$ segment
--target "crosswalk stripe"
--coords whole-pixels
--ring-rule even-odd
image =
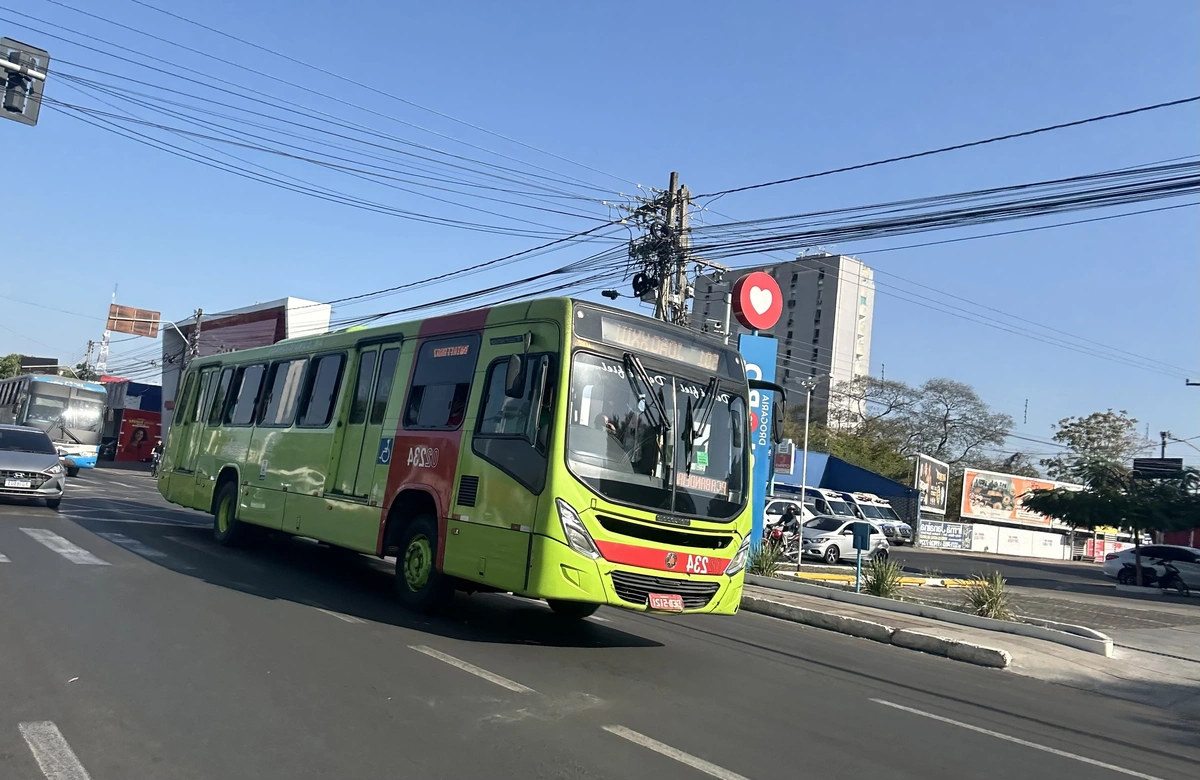
[[[154,558],[167,558],[166,554],[146,545],[140,541],[129,537],[123,534],[112,532],[98,532],[97,535],[133,553],[143,557]]]
[[[90,776],[56,725],[49,721],[19,723],[18,727],[46,780],[90,780]]]
[[[20,530],[44,546],[74,563],[88,565],[109,565],[108,562],[77,546],[55,533],[45,529],[31,528],[21,528]]]

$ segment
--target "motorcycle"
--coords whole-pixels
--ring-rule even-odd
[[[1155,588],[1163,590],[1173,590],[1183,595],[1189,595],[1190,589],[1177,569],[1171,562],[1164,560],[1145,562],[1142,567],[1142,587]],[[1117,575],[1118,583],[1126,585],[1134,585],[1137,581],[1135,563],[1126,563]],[[1163,573],[1159,573],[1158,567],[1162,567]]]
[[[150,472],[150,477],[157,477],[162,457],[161,452],[155,452],[152,456]]]

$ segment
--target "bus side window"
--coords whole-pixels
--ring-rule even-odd
[[[193,421],[198,422],[207,419],[210,411],[209,406],[211,402],[218,370],[214,368],[208,368],[201,372],[197,388],[197,402],[194,408]]]
[[[345,358],[343,353],[324,355],[314,359],[307,374],[304,389],[300,399],[300,410],[297,420],[297,426],[318,428],[327,426],[331,420],[341,381]]]
[[[231,366],[222,371],[214,393],[213,403],[208,418],[208,426],[221,426],[229,396],[229,391],[234,371]]]
[[[191,412],[195,398],[196,372],[193,371],[188,373],[184,381],[182,393],[179,395],[182,401],[179,405],[179,420],[185,424],[191,423]]]
[[[228,424],[238,426],[250,425],[253,420],[266,368],[262,363],[238,368],[230,393],[233,398],[225,419]]]
[[[404,428],[411,430],[453,430],[459,427],[464,419],[480,341],[479,334],[469,335],[425,341],[418,350],[411,388],[403,417]]]
[[[257,419],[258,424],[270,427],[287,427],[291,425],[298,407],[299,394],[308,359],[303,358],[277,362],[270,367],[265,386],[267,390],[260,405],[261,409]]]

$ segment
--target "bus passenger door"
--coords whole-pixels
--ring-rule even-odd
[[[395,386],[400,346],[396,343],[380,345],[380,355],[370,402],[367,411],[362,444],[359,454],[353,492],[355,496],[368,497],[373,504],[383,500],[381,495],[370,495],[376,481],[376,467],[390,462],[391,450],[385,442],[382,433],[389,400]],[[389,445],[393,437],[389,435],[387,438]],[[389,434],[395,430],[394,424]]]
[[[332,490],[338,495],[359,497],[354,489],[364,446],[366,429],[368,424],[371,396],[379,361],[379,346],[371,346],[360,351],[355,372],[355,380],[351,390],[350,404],[342,437]]]
[[[464,442],[459,468],[460,478],[450,525],[453,543],[447,546],[445,570],[507,590],[522,591],[527,587],[529,556],[539,498],[545,487],[559,357],[557,329],[543,323],[528,323],[517,326],[489,330],[481,370],[482,383],[476,416]],[[528,351],[520,343],[532,334]],[[510,375],[518,381],[510,385]]]

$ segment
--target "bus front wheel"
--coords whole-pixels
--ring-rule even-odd
[[[396,591],[402,603],[409,608],[422,613],[432,613],[441,610],[448,604],[453,593],[453,583],[448,576],[437,570],[436,564],[439,540],[435,520],[426,515],[414,518],[405,529],[401,537],[396,565]]]
[[[596,612],[600,605],[596,603],[551,599],[547,603],[555,615],[563,620],[578,621],[588,618]]]
[[[238,521],[236,517],[238,502],[238,487],[235,481],[225,481],[219,488],[213,506],[213,531],[215,540],[223,546],[236,546],[244,541],[247,531],[245,524]]]
[[[80,469],[78,466],[72,466],[67,468],[67,477],[72,478],[78,476]]]

